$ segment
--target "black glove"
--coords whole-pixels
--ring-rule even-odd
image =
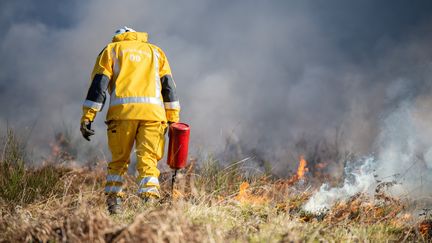
[[[90,139],[89,137],[95,134],[95,132],[92,128],[91,130],[91,122],[86,120],[81,123],[81,125],[80,130],[82,134],[82,135],[86,140],[90,141]]]

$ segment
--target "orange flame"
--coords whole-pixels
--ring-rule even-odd
[[[297,177],[299,180],[303,180],[306,172],[308,171],[307,165],[307,161],[305,159],[303,155],[301,155],[300,158],[299,164],[297,172]]]
[[[244,199],[248,197],[248,194],[246,190],[249,188],[249,183],[247,182],[242,182],[239,188],[239,192],[237,196],[236,197],[237,200],[242,201],[242,199]]]
[[[304,183],[305,177],[305,173],[309,171],[309,170],[307,167],[307,162],[302,154],[300,157],[298,168],[296,174],[295,174],[290,178],[289,179],[284,181],[283,184],[286,186],[290,186],[300,181],[303,181]]]
[[[173,200],[177,200],[184,197],[183,193],[182,193],[178,190],[177,189],[173,189],[172,196]]]
[[[242,182],[239,188],[239,192],[235,199],[236,200],[242,203],[261,204],[267,202],[267,198],[264,196],[256,196],[251,194],[247,191],[249,187],[250,186],[248,182]]]

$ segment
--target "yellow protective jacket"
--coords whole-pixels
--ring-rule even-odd
[[[160,121],[179,122],[180,105],[175,90],[175,86],[168,61],[163,51],[158,47],[147,42],[148,34],[143,32],[126,32],[114,36],[112,42],[105,47],[99,55],[97,59],[91,76],[92,82],[88,91],[86,99],[83,105],[83,115],[81,121],[86,120],[93,121],[97,112],[102,110],[106,99],[106,90],[110,94],[109,111],[108,109],[106,120],[137,120]]]

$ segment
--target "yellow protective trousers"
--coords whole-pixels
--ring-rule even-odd
[[[157,167],[157,163],[163,156],[164,150],[166,123],[161,121],[125,120],[112,120],[107,122],[108,127],[107,131],[109,148],[112,154],[112,161],[108,163],[108,172],[106,182],[105,193],[110,195],[119,196],[123,196],[122,188],[125,174],[128,170],[128,166],[130,162],[130,154],[135,142],[137,161],[136,167],[138,174],[137,182],[139,186],[138,195],[142,197],[160,197],[159,188],[159,182],[158,178],[160,173]]]

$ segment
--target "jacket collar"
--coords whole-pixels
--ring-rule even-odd
[[[144,32],[127,32],[113,36],[112,42],[127,41],[136,41],[147,42],[148,40],[148,33]]]

